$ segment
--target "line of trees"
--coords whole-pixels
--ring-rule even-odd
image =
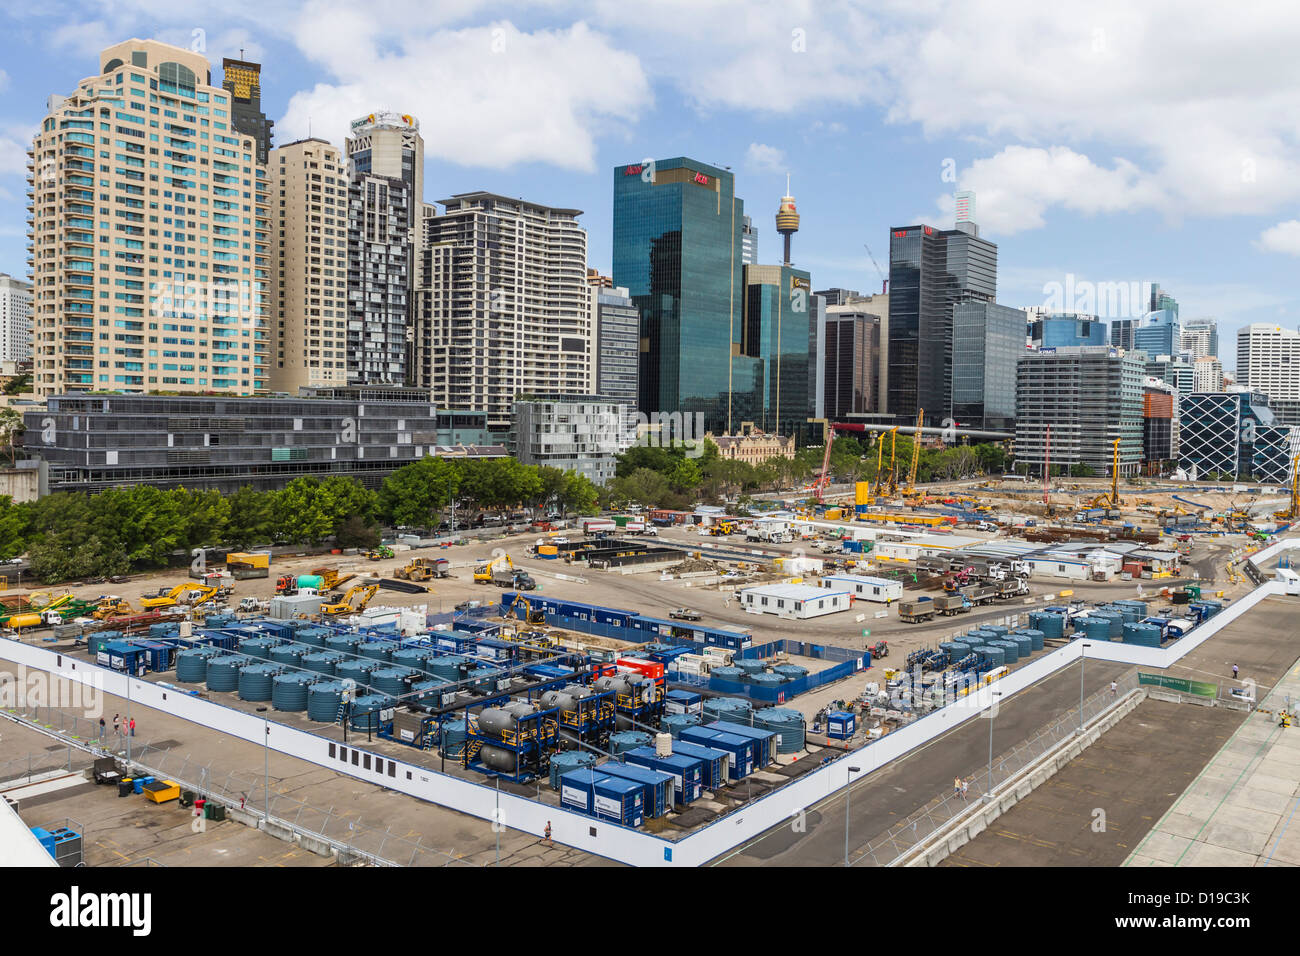
[[[109,489],[101,493],[59,492],[33,502],[17,503],[0,495],[0,560],[27,554],[34,576],[49,584],[91,577],[105,577],[166,566],[172,553],[202,547],[245,548],[273,543],[318,545],[330,540],[340,548],[376,546],[381,525],[434,530],[454,498],[467,516],[479,510],[538,506],[595,514],[598,489],[581,474],[543,466],[527,466],[511,458],[450,460],[427,457],[395,470],[376,491],[347,476],[296,478],[281,490],[261,492],[246,486],[232,494],[182,488],[164,489],[141,485]]]

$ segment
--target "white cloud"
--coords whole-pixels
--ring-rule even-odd
[[[1289,220],[1280,223],[1263,231],[1254,244],[1258,248],[1266,251],[1282,253],[1294,256],[1300,256],[1300,221],[1294,220]]]
[[[746,154],[745,163],[747,168],[756,172],[779,173],[786,172],[788,168],[785,155],[781,149],[764,144],[756,143],[750,143]]]

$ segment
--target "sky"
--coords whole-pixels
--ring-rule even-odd
[[[1044,305],[1067,283],[1079,291],[1154,281],[1179,301],[1181,318],[1217,317],[1225,368],[1234,366],[1236,329],[1249,322],[1300,324],[1300,295],[1293,280],[1300,254],[1300,6],[1268,3],[994,0],[674,0],[488,3],[475,0],[313,0],[307,3],[255,0],[178,4],[157,0],[48,0],[0,9],[6,51],[0,61],[0,271],[25,276],[25,152],[51,93],[65,94],[97,71],[99,50],[129,37],[155,38],[207,53],[217,82],[223,55],[263,63],[263,109],[275,122],[276,143],[314,134],[341,146],[350,120],[380,108],[416,116],[426,143],[425,201],[481,189],[583,211],[591,266],[610,272],[613,166],[682,155],[731,169],[760,234],[759,261],[779,261],[774,216],[788,176],[802,219],[791,258],[812,273],[814,289],[838,286],[877,292],[888,269],[889,228],[919,222],[951,228],[954,189],[974,189],[980,234],[999,245],[998,301],[1013,306]]]

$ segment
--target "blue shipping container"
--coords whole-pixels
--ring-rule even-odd
[[[630,780],[614,777],[606,773],[588,768],[567,772],[560,777],[561,805],[600,819],[607,819],[627,826],[638,827],[643,824],[643,785]]]
[[[691,757],[681,753],[675,753],[662,757],[658,756],[651,747],[639,747],[622,754],[627,764],[642,766],[671,775],[674,783],[674,800],[677,805],[684,806],[693,802],[701,797],[704,775],[704,761],[698,757]]]
[[[598,765],[596,769],[618,778],[630,780],[641,785],[643,789],[643,803],[644,813],[647,818],[657,818],[666,814],[672,807],[675,801],[673,776],[662,771],[635,764],[623,764],[614,759]]]
[[[755,744],[752,740],[705,727],[688,727],[682,731],[680,739],[689,742],[722,750],[730,756],[728,768],[728,779],[734,781],[740,780],[752,773],[754,768],[754,760],[753,753]]]
[[[754,768],[758,769],[766,766],[772,762],[775,752],[775,732],[726,721],[716,721],[705,727],[753,741]]]
[[[713,790],[725,785],[729,776],[729,765],[731,761],[731,754],[722,750],[680,739],[675,739],[672,744],[675,754],[702,760],[702,771],[701,784],[704,789]]]

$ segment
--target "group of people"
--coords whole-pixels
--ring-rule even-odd
[[[128,719],[123,726],[121,714],[115,714],[113,721],[113,732],[115,736],[122,736],[124,725],[128,736],[135,737],[136,722],[133,717]],[[107,727],[105,718],[101,717],[99,721],[99,737],[102,741],[105,735]]]

